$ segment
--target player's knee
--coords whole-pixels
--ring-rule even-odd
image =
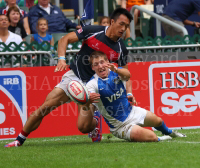
[[[138,129],[133,129],[131,133],[131,139],[132,141],[136,141],[137,142],[138,140],[139,142],[142,136],[142,132]]]
[[[84,123],[78,124],[78,128],[81,133],[88,133],[92,131],[90,128],[91,124],[86,122]]]
[[[155,142],[158,141],[158,138],[155,133],[151,132],[153,133],[149,135],[149,141]]]

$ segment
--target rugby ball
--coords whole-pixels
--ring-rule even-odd
[[[67,90],[69,94],[70,99],[76,103],[82,105],[88,102],[89,98],[89,94],[87,89],[83,83],[73,80],[72,81],[71,80],[67,86]]]

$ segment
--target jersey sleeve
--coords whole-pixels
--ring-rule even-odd
[[[88,38],[90,36],[96,33],[97,32],[106,30],[105,29],[105,27],[103,26],[85,26],[75,31],[76,34],[79,40],[83,40]]]
[[[98,93],[98,91],[97,82],[93,79],[91,80],[86,84],[86,88],[88,89],[88,92],[93,93]]]
[[[121,47],[120,58],[115,62],[118,63],[118,66],[125,66],[127,64],[128,52],[128,51],[125,46],[123,42],[122,43],[122,39],[121,41],[120,45],[121,43]]]
[[[200,1],[199,0],[195,0],[193,1],[196,11],[199,12],[200,12]]]

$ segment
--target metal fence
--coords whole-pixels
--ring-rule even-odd
[[[176,55],[173,59],[185,60],[190,59],[200,59],[200,36],[198,35],[193,37],[185,36],[184,38],[180,37],[173,38],[167,37],[163,38],[161,37],[157,37],[153,39],[149,37],[144,39],[140,38],[136,38],[136,41],[130,38],[125,40],[124,42],[126,46],[129,51],[128,60],[131,62],[144,61],[155,61],[155,56],[157,57],[157,61],[162,61],[164,56],[166,61],[172,58],[168,58],[165,56]],[[7,47],[4,43],[0,43],[0,68],[9,67],[22,67],[45,66],[50,66],[57,65],[58,59],[57,53],[56,51],[58,42],[56,42],[54,46],[54,50],[51,49],[50,44],[46,43],[38,44],[34,42],[30,44],[25,43],[27,42],[22,42],[19,46],[14,43],[10,43]],[[78,53],[82,45],[81,41],[73,44],[69,44],[66,52],[67,64],[72,60],[74,55]],[[188,56],[185,54],[188,53]]]
[[[0,66],[1,68],[18,67],[25,67],[42,66],[48,66],[55,65],[56,63],[56,62],[53,58],[50,52],[46,51],[23,51],[18,52],[0,52]]]

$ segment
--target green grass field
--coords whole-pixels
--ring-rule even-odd
[[[88,168],[92,167],[96,168],[103,167],[109,167],[120,168],[124,167],[145,168],[200,168],[200,129],[193,129],[191,130],[181,130],[179,131],[186,134],[188,138],[177,138],[172,140],[155,143],[138,143],[128,142],[116,138],[109,134],[103,135],[103,140],[99,143],[92,143],[90,139],[86,136],[72,136],[48,138],[32,139],[28,139],[22,147],[12,148],[4,148],[3,145],[11,141],[6,140],[4,141],[0,141],[1,150],[0,151],[0,168],[33,168],[54,168],[71,167],[81,168],[85,167]]]

